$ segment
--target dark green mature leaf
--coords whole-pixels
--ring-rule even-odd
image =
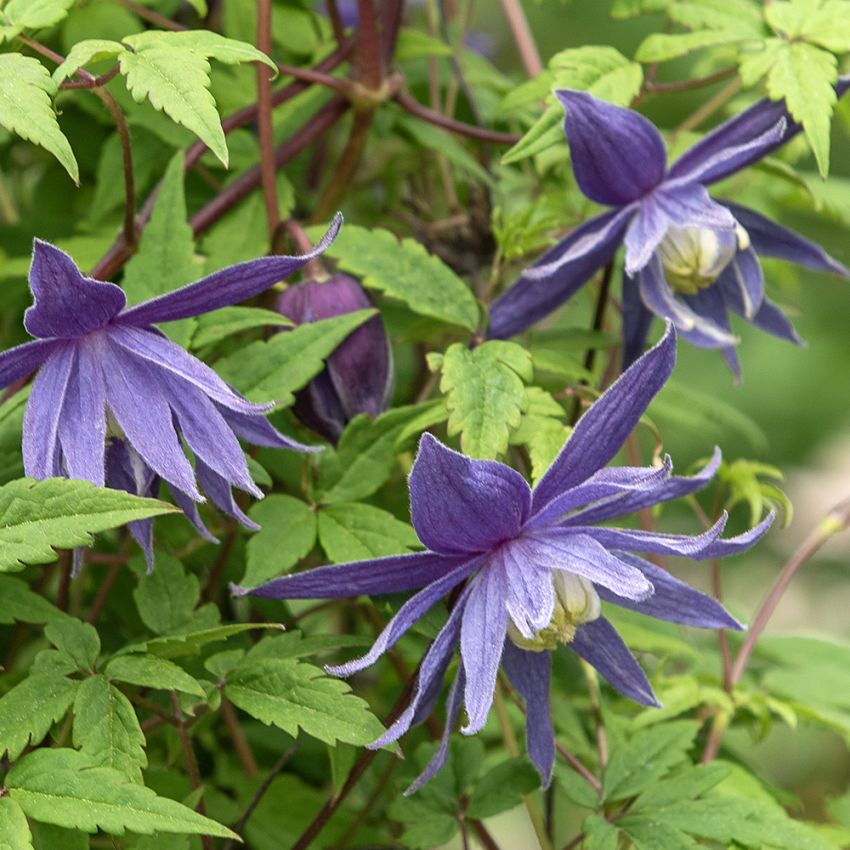
[[[10,761],[15,761],[29,743],[39,743],[46,735],[52,724],[63,718],[71,706],[79,683],[57,673],[44,672],[31,675],[7,692],[0,700],[0,755],[5,753]]]
[[[156,569],[148,575],[143,569],[138,585],[132,593],[140,616],[145,625],[158,635],[174,632],[187,626],[192,622],[193,613],[200,596],[200,587],[198,579],[192,573],[187,573],[182,564],[170,555],[156,551]]]
[[[90,672],[94,669],[101,647],[97,630],[91,625],[72,618],[64,618],[49,623],[45,629],[45,636],[58,649],[74,661],[78,669],[84,672]]]
[[[645,816],[631,815],[617,822],[617,826],[626,832],[634,846],[635,850],[695,850],[699,846],[688,834],[660,819]]]
[[[279,659],[292,658],[301,658],[342,648],[371,646],[372,639],[364,635],[351,635],[319,634],[307,636],[297,630],[264,638],[252,647],[247,654],[250,659],[269,658]]]
[[[310,552],[316,542],[317,528],[317,514],[304,501],[282,494],[273,494],[253,506],[248,515],[261,526],[260,530],[249,539],[247,546],[247,561],[246,572],[240,584],[247,587],[252,587],[284,573]]]
[[[67,618],[67,614],[56,607],[43,597],[33,591],[20,579],[9,576],[0,576],[0,598],[2,602],[0,609],[0,623],[11,623],[17,621],[42,624]]]
[[[584,808],[596,810],[600,803],[599,796],[593,787],[573,768],[560,759],[555,762],[555,776],[558,788],[575,804]]]
[[[197,349],[210,345],[230,335],[262,327],[291,327],[292,322],[284,316],[276,312],[260,308],[235,306],[222,308],[200,316],[196,321],[196,330],[192,340],[192,347]]]
[[[384,730],[381,724],[369,711],[366,703],[351,693],[349,686],[345,682],[325,676],[320,669],[309,664],[291,659],[246,659],[229,675],[224,690],[225,696],[238,707],[265,723],[277,726],[293,736],[300,727],[308,734],[330,744],[340,741],[357,745],[367,744],[379,737]]]
[[[617,850],[619,841],[619,830],[602,816],[594,814],[587,817],[582,825],[586,837],[582,845],[585,850]]]
[[[329,559],[334,563],[380,557],[405,552],[420,546],[419,540],[411,526],[400,521],[386,511],[367,504],[339,502],[323,508],[318,512],[318,532],[319,540]]]
[[[514,758],[503,762],[484,774],[476,784],[470,796],[467,812],[469,817],[479,819],[487,818],[520,804],[523,796],[538,788],[540,784],[540,778],[532,764],[525,758]]]
[[[75,182],[79,183],[79,169],[69,142],[59,127],[52,103],[58,89],[46,68],[36,59],[16,53],[0,54],[0,125],[23,138],[41,146],[55,156]]]
[[[134,783],[142,784],[142,769],[148,765],[145,750],[145,738],[134,710],[127,697],[111,685],[104,675],[95,675],[84,680],[78,688],[74,704],[73,744],[85,754],[93,765],[112,768]]]
[[[17,802],[7,797],[0,797],[0,850],[33,850],[32,837],[25,814]]]
[[[70,548],[90,545],[93,534],[130,522],[177,511],[176,507],[154,499],[141,498],[122,491],[96,487],[87,482],[60,478],[38,481],[22,478],[0,487],[0,571],[20,570],[27,564],[43,564],[52,562],[58,556],[53,547]]]
[[[688,767],[650,786],[641,793],[629,810],[634,813],[653,810],[685,800],[691,800],[701,796],[729,776],[730,771],[727,765],[715,763]]]
[[[217,362],[216,367],[222,378],[235,386],[252,401],[259,402],[275,401],[282,406],[289,406],[294,400],[294,392],[302,387],[324,367],[324,361],[350,333],[375,314],[375,310],[367,309],[305,324],[283,333],[276,334],[268,342],[256,342]]]
[[[41,823],[34,821],[31,825],[34,850],[89,850],[89,835],[76,830],[69,830],[49,824]]]
[[[507,450],[510,433],[520,425],[522,413],[527,407],[528,399],[523,382],[532,379],[532,363],[530,354],[518,344],[502,341],[489,341],[471,350],[460,343],[453,344],[442,356],[431,355],[428,362],[431,368],[443,372],[439,387],[446,397],[445,402],[449,412],[448,431],[450,435],[461,433],[461,449],[471,457],[493,459]]]
[[[91,760],[81,752],[65,749],[43,749],[32,752],[15,764],[6,777],[6,786],[10,795],[32,819],[93,833],[99,829],[119,836],[127,830],[143,834],[166,832],[208,835],[230,838],[237,837],[229,829],[170,799],[158,796],[150,789],[131,783],[119,772],[110,768],[93,766]]]
[[[131,653],[142,652],[168,659],[198,654],[203,647],[210,643],[221,642],[237,634],[256,629],[283,629],[280,625],[267,623],[235,623],[160,637],[127,647],[122,652]]]
[[[479,313],[475,298],[465,283],[437,257],[428,253],[423,246],[411,239],[399,240],[387,230],[365,228],[350,224],[345,226],[327,251],[327,255],[337,260],[340,268],[357,276],[365,287],[379,290],[391,297],[402,301],[415,313],[474,331],[478,325]]]
[[[168,691],[175,690],[203,698],[206,694],[197,680],[180,667],[167,659],[153,655],[128,654],[115,657],[106,665],[105,672],[109,679],[145,687]]]

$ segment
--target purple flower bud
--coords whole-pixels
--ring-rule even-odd
[[[361,412],[375,417],[386,408],[393,387],[392,354],[381,317],[375,316],[359,327],[342,342],[326,361],[326,368],[296,395],[293,411],[303,423],[335,444],[347,423]],[[356,278],[336,273],[325,282],[311,280],[287,288],[277,301],[277,310],[296,324],[303,324],[368,308],[373,305]]]

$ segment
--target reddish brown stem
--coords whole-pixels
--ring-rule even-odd
[[[380,88],[384,75],[380,38],[378,32],[378,23],[374,0],[358,0],[359,24],[358,67],[360,83],[369,89],[376,90]]]
[[[260,154],[260,171],[269,235],[269,243],[272,248],[280,222],[280,215],[277,195],[276,174],[272,120],[271,81],[268,68],[257,61],[257,117]],[[271,0],[257,0],[257,48],[267,55],[271,55]]]

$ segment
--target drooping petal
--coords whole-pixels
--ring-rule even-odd
[[[750,320],[753,325],[770,334],[785,339],[798,345],[804,344],[788,318],[784,314],[775,304],[765,297],[758,311]],[[740,288],[729,272],[724,272],[718,280],[717,284],[720,288],[726,306],[737,314],[743,316],[745,308],[741,297]]]
[[[838,274],[846,277],[850,276],[850,270],[833,258],[818,244],[774,222],[750,208],[725,200],[721,202],[728,207],[741,225],[747,232],[753,248],[760,256],[773,257],[791,262],[797,265],[816,270]]]
[[[106,325],[119,313],[126,303],[124,293],[118,286],[84,277],[74,262],[65,252],[46,242],[35,240],[29,276],[30,287],[36,302],[25,311],[24,326],[32,336],[41,338],[82,336]]]
[[[204,492],[219,509],[236,520],[245,527],[255,531],[261,527],[246,515],[235,501],[231,488],[231,482],[209,467],[200,457],[196,456],[195,461],[195,469],[199,484]],[[263,494],[258,490],[261,499]]]
[[[775,518],[775,514],[772,510],[762,521],[752,528],[745,532],[733,537],[725,539],[718,539],[710,544],[695,557],[700,560],[727,557],[747,550],[763,537],[771,526]]]
[[[153,299],[141,303],[126,310],[121,316],[121,322],[139,327],[187,318],[245,301],[283,280],[302,268],[312,259],[322,254],[333,241],[342,224],[342,216],[337,214],[328,230],[313,250],[299,257],[277,255],[245,262],[222,269],[194,283]]]
[[[22,449],[25,475],[38,479],[53,477],[61,474],[61,455],[59,437],[59,427],[69,387],[69,382],[76,356],[74,345],[62,345],[45,361],[34,380],[24,415]]]
[[[761,267],[756,253],[751,247],[746,250],[739,251],[725,270],[738,287],[741,295],[741,302],[743,306],[743,314],[746,319],[751,320],[759,310],[764,299],[764,279]]]
[[[404,633],[442,598],[469,576],[476,565],[474,561],[460,566],[426,586],[405,602],[383,630],[367,653],[342,665],[326,667],[327,671],[332,675],[346,677],[370,666],[402,637]]]
[[[0,354],[0,388],[5,388],[26,377],[37,369],[59,348],[64,346],[68,343],[64,340],[40,339],[21,344],[1,353]]]
[[[68,389],[59,422],[59,436],[66,474],[71,478],[89,481],[97,486],[104,486],[105,476],[106,407],[104,379],[102,367],[90,345],[83,339],[76,343],[76,356],[68,384]]]
[[[666,149],[662,138],[652,123],[640,114],[599,100],[585,92],[570,90],[555,90],[556,95],[566,110],[564,126],[570,148],[570,153],[576,181],[584,194],[596,202],[611,206],[622,206],[642,197],[662,181],[666,166]]]
[[[460,639],[462,664],[466,680],[464,698],[468,722],[460,731],[467,735],[475,734],[485,725],[492,701],[506,632],[508,616],[505,602],[507,590],[502,570],[483,569],[472,583],[462,618]]]
[[[539,321],[569,299],[600,268],[612,260],[622,240],[624,230],[633,211],[628,210],[605,213],[582,224],[549,250],[510,287],[492,303],[489,313],[488,339],[505,339],[520,333]]]
[[[743,628],[739,622],[731,616],[719,602],[711,597],[690,587],[673,576],[665,570],[646,560],[625,552],[617,552],[619,557],[641,570],[653,584],[655,593],[643,601],[626,600],[602,588],[598,591],[601,598],[624,608],[663,620],[701,628],[724,628],[738,630]]]
[[[621,367],[623,371],[633,364],[644,352],[647,342],[649,331],[654,314],[646,308],[641,299],[637,279],[624,273],[623,278],[622,317],[623,351]]]
[[[518,472],[498,462],[471,459],[446,447],[430,434],[424,433],[420,441],[418,454],[409,478],[412,522],[420,539],[429,549],[450,555],[484,552],[515,536],[527,518],[531,502],[531,491],[526,481]]]
[[[732,335],[726,300],[721,286],[716,283],[692,295],[683,296],[683,300],[688,304],[695,313],[714,323],[718,327],[728,334]],[[740,364],[735,346],[731,345],[719,348],[720,352],[733,374],[736,383],[740,382],[741,374]],[[706,346],[704,336],[700,329],[680,332],[680,338],[697,347],[705,347],[716,348],[713,344]],[[740,285],[736,282],[735,286],[740,294]],[[730,269],[728,274],[734,274]]]
[[[509,544],[501,548],[487,569],[502,568],[507,592],[505,602],[509,614],[518,631],[527,639],[533,639],[538,631],[548,625],[552,618],[555,602],[555,593],[548,566],[527,558],[525,546]]]
[[[619,692],[641,704],[654,707],[661,707],[641,667],[612,625],[607,619],[601,617],[579,626],[574,639],[569,645],[578,655],[590,664]]]
[[[611,590],[621,596],[634,599],[646,598],[654,590],[641,571],[623,562],[593,538],[584,534],[573,534],[571,529],[553,527],[524,537],[513,545],[524,549],[526,557],[544,567],[573,573]]]
[[[362,595],[378,595],[404,592],[423,587],[435,581],[471,559],[467,556],[450,557],[427,551],[326,566],[274,579],[255,588],[242,588],[235,586],[231,589],[236,596],[251,595],[277,599],[300,598],[314,599],[321,598],[348,598]]]
[[[188,520],[203,538],[214,544],[218,544],[220,540],[211,533],[202,520],[198,506],[194,500],[188,495],[173,485],[170,485],[170,491],[175,504],[181,509]]]
[[[666,332],[659,343],[633,364],[590,408],[581,418],[560,452],[533,491],[533,504],[535,512],[542,510],[547,504],[567,490],[583,482],[600,469],[616,454],[654,397],[669,377],[675,362],[675,333],[669,325]]]
[[[551,673],[551,654],[547,652],[532,652],[520,649],[506,640],[502,658],[503,668],[510,682],[526,701],[526,737],[528,754],[540,774],[542,786],[547,788],[551,780],[554,764],[555,748],[549,703],[549,692]]]
[[[237,437],[251,444],[258,446],[277,448],[284,448],[307,453],[323,451],[323,447],[306,445],[286,436],[272,426],[264,414],[245,414],[217,405],[218,409],[231,429]]]

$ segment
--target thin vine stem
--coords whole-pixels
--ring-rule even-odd
[[[280,213],[277,194],[276,171],[272,118],[271,83],[269,69],[260,62],[256,62],[257,82],[257,119],[260,153],[260,172],[269,236],[269,242],[272,250],[280,223]],[[257,0],[257,48],[268,56],[271,56],[271,25],[272,17],[271,0]]]

